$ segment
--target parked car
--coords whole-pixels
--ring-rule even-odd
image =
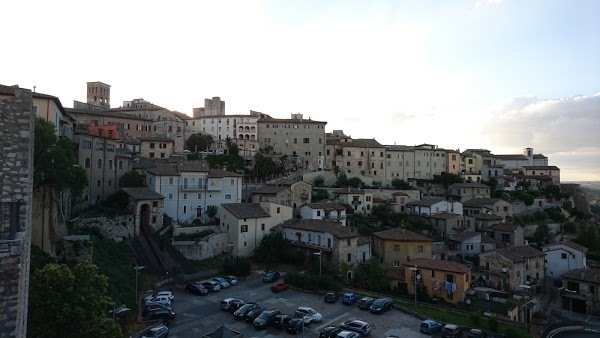
[[[229,281],[228,283],[224,278],[219,277],[215,277],[214,279],[213,277],[213,281],[215,281],[219,283],[222,289],[225,289],[230,287]]]
[[[304,319],[300,318],[294,318],[289,321],[287,326],[286,327],[286,331],[289,333],[296,334],[296,335],[303,330],[303,326],[308,328],[309,324],[310,323],[302,320]]]
[[[279,292],[287,290],[289,287],[286,283],[279,281],[272,284],[271,287],[272,292]]]
[[[324,302],[331,303],[335,303],[339,298],[339,294],[333,291],[328,291],[324,296]]]
[[[243,305],[246,303],[243,300],[238,298],[229,297],[224,299],[220,302],[220,309],[223,311],[228,311],[233,312],[238,309]],[[232,311],[232,307],[236,309]]]
[[[161,320],[166,323],[175,317],[175,312],[167,310],[156,310],[158,311],[151,312],[142,317],[142,320],[145,321],[157,320]]]
[[[342,303],[346,305],[350,305],[353,304],[358,301],[358,297],[353,293],[345,293],[342,298]]]
[[[337,334],[336,338],[357,338],[361,337],[359,333],[351,331],[341,331],[341,332]]]
[[[468,338],[487,338],[488,336],[486,332],[480,329],[474,329],[476,328],[472,329],[468,332]]]
[[[288,324],[291,319],[293,319],[289,316],[284,314],[278,314],[280,315],[275,316],[273,320],[272,326],[275,328],[281,329],[285,330],[285,328]]]
[[[355,319],[353,320],[349,320],[342,323],[339,327],[346,331],[353,331],[358,333],[362,336],[366,336],[370,334],[372,330],[371,325],[366,322],[361,320],[357,320]]]
[[[201,284],[211,292],[216,292],[220,290],[221,288],[221,284],[216,281],[212,280],[208,280],[206,281],[202,281]]]
[[[358,302],[358,307],[361,309],[369,309],[375,300],[374,298],[368,297],[362,297]]]
[[[166,296],[156,296],[156,297],[145,299],[145,305],[150,304],[160,304],[170,306],[171,304],[171,300]]]
[[[307,318],[307,322],[311,323],[316,322],[321,322],[322,318],[322,315],[313,309],[309,307],[303,306],[299,306],[295,312],[295,316],[298,317],[305,317]]]
[[[244,319],[246,314],[250,311],[256,308],[260,308],[259,304],[255,302],[251,302],[244,304],[244,305],[234,312],[234,318],[239,320]]]
[[[168,327],[164,325],[162,325],[151,328],[144,332],[143,336],[140,338],[164,338],[168,337],[168,333],[169,331]]]
[[[392,300],[388,298],[381,298],[374,301],[370,308],[371,313],[376,314],[382,314],[386,311],[391,309],[392,307]]]
[[[170,301],[173,301],[174,299],[174,295],[172,291],[159,291],[144,297],[144,301],[151,300],[149,299],[155,298],[161,296],[167,297]]]
[[[261,314],[264,309],[259,306],[260,307],[255,307],[255,308],[247,312],[244,318],[245,318],[245,320],[251,323]]]
[[[441,331],[444,325],[443,324],[431,319],[427,319],[423,321],[422,321],[420,325],[420,330],[422,333],[431,334]]]
[[[197,295],[204,295],[208,294],[209,290],[201,284],[199,283],[187,283],[184,289],[185,293],[189,293]]]
[[[460,326],[452,324],[447,324],[442,328],[441,333],[441,334],[443,338],[457,338],[462,337],[462,329]]]
[[[163,305],[161,304],[150,304],[152,305],[145,306],[142,312],[142,316],[144,316],[152,312],[154,312],[160,310],[171,311],[173,310],[172,307]]]
[[[341,328],[334,326],[329,325],[331,326],[327,326],[322,329],[321,330],[319,334],[319,338],[336,338],[338,334],[339,333],[343,331]]]
[[[254,327],[258,329],[263,329],[267,327],[273,323],[275,316],[281,314],[281,310],[274,308],[270,308],[261,312],[261,313],[253,322]]]
[[[230,275],[223,277],[231,286],[234,286],[238,284],[238,280],[236,276]]]
[[[268,283],[272,283],[278,280],[281,276],[279,272],[275,271],[270,271],[272,272],[268,272],[263,279],[263,282]]]

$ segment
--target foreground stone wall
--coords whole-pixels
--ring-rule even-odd
[[[22,89],[15,89],[14,97],[0,100],[0,188],[0,200],[1,204],[0,217],[0,337],[26,337],[28,302],[31,238],[33,187],[33,157],[34,125],[33,104],[31,91]],[[18,225],[15,236],[11,236],[9,231],[10,217],[10,203],[21,201],[18,210]]]

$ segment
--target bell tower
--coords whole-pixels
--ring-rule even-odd
[[[100,82],[87,82],[87,103],[91,105],[108,109],[110,108],[110,85]]]

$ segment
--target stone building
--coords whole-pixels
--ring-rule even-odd
[[[106,109],[110,109],[110,85],[100,82],[87,82],[87,104],[94,106],[99,107]]]
[[[480,261],[479,265],[481,277],[487,282],[489,286],[502,290],[515,292],[522,291],[522,285],[526,285],[531,288],[539,292],[545,273],[545,264],[544,266],[545,253],[530,246],[520,246],[516,247],[510,247],[490,252],[480,253],[479,256]]]
[[[3,92],[0,98],[0,147],[4,156],[0,156],[0,184],[2,188],[0,192],[0,291],[0,337],[27,337],[27,325],[29,280],[32,221],[34,127],[35,114],[33,110],[33,100],[31,90],[13,88],[11,93]]]
[[[373,233],[373,251],[379,262],[390,268],[400,268],[405,261],[417,258],[432,258],[432,239],[408,230],[402,227],[398,227]]]
[[[262,113],[257,123],[258,129],[258,138],[260,149],[267,150],[272,153],[286,155],[295,162],[298,168],[306,169],[311,171],[324,170],[325,140],[325,128],[326,122],[312,120],[311,118],[305,119],[302,114],[292,114],[291,119],[278,119]]]
[[[589,268],[585,269],[575,269],[566,273],[561,276],[563,281],[563,288],[561,291],[561,297],[562,307],[570,311],[595,316],[600,316],[600,269],[594,268]]]

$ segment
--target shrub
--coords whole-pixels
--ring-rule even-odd
[[[239,276],[248,276],[251,272],[251,262],[247,259],[226,259],[223,265],[223,270],[225,274],[229,274]]]
[[[479,325],[481,321],[482,315],[480,311],[479,310],[475,310],[477,311],[472,312],[470,316],[472,322],[475,326],[479,326]]]
[[[488,318],[488,329],[493,332],[497,332],[498,328],[498,321],[495,317],[492,317]]]

